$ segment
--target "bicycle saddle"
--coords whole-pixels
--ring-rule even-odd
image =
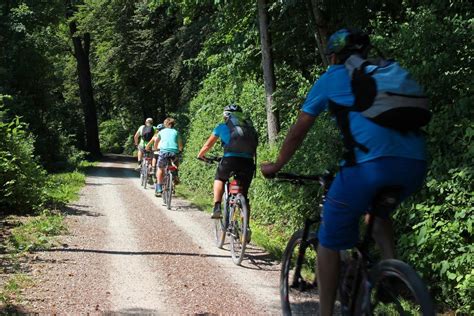
[[[389,214],[391,212],[399,205],[402,191],[403,191],[403,187],[399,186],[388,186],[380,189],[376,195],[372,203],[371,211],[370,213],[376,216],[381,215]]]

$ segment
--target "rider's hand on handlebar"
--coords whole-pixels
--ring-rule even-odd
[[[260,167],[262,173],[265,178],[274,178],[276,173],[281,170],[282,166],[279,165],[281,164],[267,162],[266,163],[262,163]]]

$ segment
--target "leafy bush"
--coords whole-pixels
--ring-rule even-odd
[[[127,142],[130,137],[130,133],[123,125],[120,120],[116,119],[112,119],[110,120],[104,121],[100,124],[99,129],[99,137],[101,149],[102,151],[112,153],[120,153],[124,152],[125,143]]]
[[[84,185],[85,181],[85,175],[77,171],[73,172],[54,174],[48,176],[46,183],[44,192],[48,201],[52,205],[48,205],[54,209],[69,202],[78,198],[78,193],[80,188]]]
[[[37,158],[33,155],[34,149],[34,138],[31,134],[27,132],[25,125],[17,118],[10,122],[3,122],[4,111],[3,113],[0,107],[0,115],[1,119],[0,124],[0,152],[0,210],[4,212],[22,214],[40,209],[43,199],[42,190],[46,180],[46,173],[37,162]]]
[[[212,200],[212,185],[215,172],[215,167],[206,166],[195,158],[199,150],[211,133],[216,124],[222,121],[222,110],[224,106],[232,102],[239,104],[251,117],[260,135],[260,145],[258,151],[258,162],[275,159],[278,148],[269,146],[266,142],[266,120],[263,85],[251,78],[241,78],[240,89],[235,89],[234,80],[227,72],[227,68],[223,67],[214,70],[204,81],[203,87],[190,104],[190,125],[188,130],[183,162],[181,166],[180,178],[185,185],[191,189],[194,194],[206,196]],[[252,184],[249,194],[252,207],[252,220],[256,225],[264,226],[275,234],[289,235],[301,224],[306,214],[314,209],[315,200],[318,196],[317,187],[309,188],[297,188],[287,185],[278,185],[262,178],[259,171]],[[302,148],[288,165],[287,170],[303,173],[316,173],[332,166],[337,163],[340,146],[339,138],[334,124],[324,116],[316,121],[315,125]],[[282,109],[282,126],[286,129],[280,134],[285,135],[287,130],[294,121],[299,111],[299,103],[289,99],[289,93],[280,93],[277,98]],[[295,79],[289,89],[301,100],[310,85],[309,81],[303,79],[297,72],[291,72],[287,69],[280,69],[287,77]],[[222,155],[222,150],[217,143],[209,155]]]
[[[474,134],[474,102],[472,98],[473,59],[472,24],[472,4],[466,1],[452,2],[441,9],[442,3],[438,4],[438,10],[431,6],[406,9],[407,24],[383,19],[377,26],[377,45],[388,51],[403,64],[409,68],[415,77],[423,83],[432,102],[433,118],[427,129],[429,150],[431,162],[426,189],[399,210],[396,217],[399,234],[399,253],[419,271],[428,282],[437,301],[442,309],[453,309],[463,313],[474,313],[474,270],[472,270],[474,257],[474,228],[474,208],[473,184],[474,146],[472,141]]]
[[[13,229],[12,234],[9,239],[9,246],[14,248],[17,252],[30,251],[44,249],[48,249],[53,245],[53,241],[52,237],[56,236],[62,233],[66,230],[63,220],[63,215],[55,214],[48,212],[43,212],[40,216],[34,217],[30,219],[25,223]]]

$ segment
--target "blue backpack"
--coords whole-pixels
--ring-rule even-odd
[[[351,79],[351,86],[355,99],[353,106],[345,106],[330,102],[329,107],[331,114],[335,117],[342,134],[345,147],[348,151],[344,157],[348,164],[356,163],[354,150],[355,146],[366,153],[370,150],[366,147],[355,141],[350,131],[349,112],[360,112],[362,116],[384,127],[393,129],[403,133],[415,131],[428,124],[431,118],[431,113],[429,109],[429,101],[422,88],[411,76],[409,72],[393,60],[380,59],[376,61],[369,61],[362,58],[355,54],[349,57],[344,64]]]
[[[352,91],[355,97],[354,109],[376,123],[382,126],[390,128],[403,132],[417,130],[430,122],[431,115],[429,108],[429,101],[422,88],[411,76],[409,72],[394,61],[381,59],[375,62],[370,62],[361,58],[357,55],[352,55],[346,60],[345,65],[351,79]]]

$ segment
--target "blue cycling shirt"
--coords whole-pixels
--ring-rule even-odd
[[[426,160],[426,146],[424,138],[420,133],[411,132],[407,133],[401,133],[392,129],[386,128],[374,123],[357,112],[349,112],[350,129],[355,141],[367,147],[370,151],[366,153],[355,147],[355,157],[357,163],[373,160],[380,157],[401,157],[422,160]],[[302,106],[301,110],[306,113],[315,117],[328,108],[329,100],[341,105],[353,106],[354,102],[349,75],[344,65],[332,65],[328,69],[313,86],[307,96],[305,101]]]
[[[226,124],[222,123],[218,125],[217,125],[213,131],[213,135],[220,138],[224,146],[230,142],[230,130]],[[252,159],[254,157],[250,154],[246,153],[228,152],[229,153],[224,153],[224,157],[239,157],[248,158]]]

